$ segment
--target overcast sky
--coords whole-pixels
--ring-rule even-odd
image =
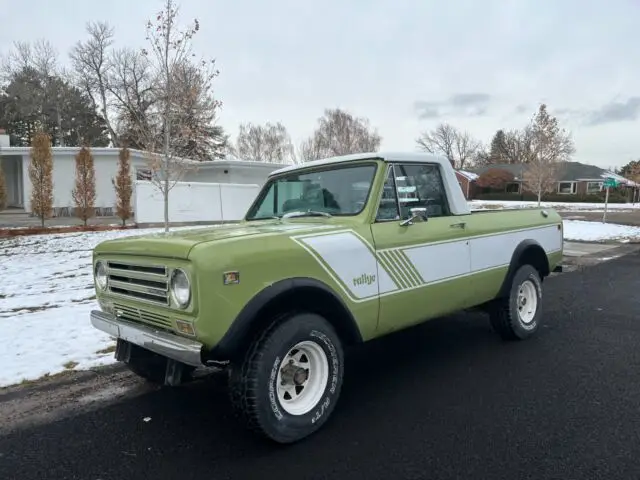
[[[296,144],[311,132],[325,107],[340,107],[369,119],[383,137],[383,150],[416,150],[415,136],[443,121],[466,129],[487,143],[496,129],[523,127],[542,100],[573,135],[577,149],[575,160],[607,167],[618,166],[640,156],[640,57],[637,52],[640,3],[636,0],[448,0],[324,0],[317,2],[294,0],[183,0],[180,11],[183,24],[197,17],[202,27],[195,41],[196,53],[216,58],[221,73],[216,81],[218,98],[224,102],[219,122],[235,137],[239,122],[283,121]],[[84,33],[84,24],[92,20],[106,20],[116,28],[118,46],[144,46],[144,24],[162,5],[162,0],[29,0],[28,13],[14,1],[0,0],[0,50],[6,51],[14,40],[29,41],[44,37],[51,41],[66,60],[69,49]]]

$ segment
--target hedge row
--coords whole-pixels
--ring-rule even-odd
[[[574,195],[552,194],[547,194],[542,196],[542,201],[548,202],[571,203],[604,203],[605,199],[604,195],[593,194],[587,195]],[[504,201],[537,201],[537,195],[526,193],[524,195],[500,192],[501,193],[492,193],[478,194],[472,199],[477,200]],[[626,203],[630,201],[627,196],[619,192],[611,191],[609,197],[609,203]]]

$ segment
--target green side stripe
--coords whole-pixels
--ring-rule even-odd
[[[399,274],[398,269],[393,260],[386,255],[382,254],[377,255],[378,260],[385,269],[389,274],[397,285],[403,290],[410,287],[407,281]]]
[[[406,280],[410,287],[414,287],[417,286],[415,280],[409,273],[404,265],[400,256],[397,251],[391,251],[387,253],[393,258],[396,265],[400,273]]]

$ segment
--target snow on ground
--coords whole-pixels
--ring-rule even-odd
[[[504,209],[533,208],[538,208],[537,202],[533,201],[499,201],[477,200],[468,201],[469,207],[473,210]],[[561,211],[601,212],[604,211],[604,203],[552,202],[541,202],[540,207],[545,208],[552,208]],[[625,211],[640,210],[640,203],[609,203],[607,208],[608,210]]]
[[[118,231],[92,232],[29,236],[0,239],[0,367],[0,387],[36,379],[48,374],[55,374],[71,369],[80,370],[113,363],[113,342],[109,336],[94,328],[89,321],[90,310],[97,308],[92,281],[91,262],[92,249],[100,242],[109,239],[163,231],[160,229],[133,229]],[[626,241],[640,238],[640,228],[596,222],[564,220],[564,235],[566,240],[601,241],[611,240]],[[183,230],[191,227],[179,227],[171,230]]]
[[[563,220],[564,239],[570,241],[588,241],[592,242],[615,241],[626,243],[633,240],[640,241],[640,227],[606,223],[574,220]]]
[[[113,362],[113,341],[105,334],[94,328],[89,321],[89,311],[97,308],[92,279],[91,261],[92,249],[100,242],[110,239],[164,231],[160,229],[132,229],[128,230],[95,232],[78,232],[61,234],[24,236],[0,240],[0,371],[0,387],[39,378],[46,374],[54,374],[73,369],[85,369]],[[171,228],[171,231],[182,230],[190,227]]]

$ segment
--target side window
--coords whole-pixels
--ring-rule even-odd
[[[376,217],[376,221],[398,220],[400,218],[398,208],[395,184],[394,179],[393,168],[389,168],[389,172],[384,184],[381,198]]]
[[[394,166],[401,219],[410,218],[410,208],[423,207],[427,209],[427,216],[432,217],[450,216],[450,211],[447,197],[440,171],[439,166],[434,164],[400,164]]]

